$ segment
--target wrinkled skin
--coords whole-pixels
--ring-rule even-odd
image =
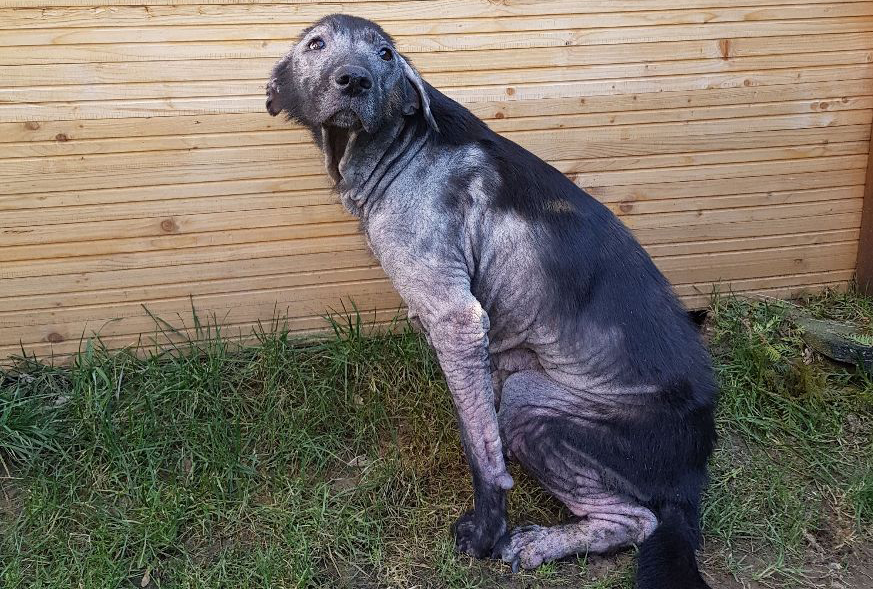
[[[343,205],[360,220],[371,248],[435,351],[451,391],[474,488],[474,508],[454,525],[457,549],[477,557],[493,556],[527,568],[576,552],[606,551],[641,543],[639,587],[703,587],[692,554],[697,541],[697,508],[714,437],[712,417],[715,389],[706,351],[666,281],[627,229],[604,207],[539,158],[494,133],[468,111],[424,82],[379,26],[363,19],[333,14],[308,28],[275,67],[267,88],[267,109],[273,116],[281,112],[311,130]],[[505,497],[513,482],[505,467],[506,450],[581,520],[562,526],[507,529]],[[350,71],[366,82],[351,89],[345,74]]]
[[[361,30],[355,35],[343,34],[327,24],[314,27],[303,42],[295,44],[276,69],[268,87],[268,111],[275,116],[284,109],[290,117],[297,118],[304,125],[317,127],[330,120],[333,126],[346,128],[359,126],[371,133],[378,129],[387,121],[395,118],[409,94],[403,73],[396,59],[386,60],[380,58],[377,49],[381,43],[372,31]],[[354,93],[339,91],[335,79],[342,69],[350,66],[368,70],[373,86],[366,92]],[[302,96],[319,99],[302,101]]]

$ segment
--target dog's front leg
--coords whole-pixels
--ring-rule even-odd
[[[460,518],[454,526],[457,550],[478,558],[489,556],[494,545],[506,530],[505,495],[513,482],[505,466],[495,407],[488,352],[488,317],[478,302],[470,295],[461,302],[446,304],[423,320],[452,394],[465,451],[472,474],[474,489],[474,509]]]

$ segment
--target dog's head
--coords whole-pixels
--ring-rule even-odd
[[[369,133],[374,133],[392,119],[421,112],[432,127],[436,128],[430,109],[428,94],[421,77],[397,50],[391,37],[376,24],[366,19],[344,15],[331,15],[323,18],[303,31],[289,52],[275,66],[267,88],[267,111],[274,116],[284,111],[289,118],[311,128],[323,126],[350,129],[362,128]]]

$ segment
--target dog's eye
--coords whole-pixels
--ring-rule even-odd
[[[393,58],[393,54],[390,49],[386,48],[382,48],[379,52],[379,57],[384,60],[387,61],[391,61]]]
[[[325,42],[320,38],[314,38],[309,42],[308,47],[311,50],[322,50],[325,46]]]

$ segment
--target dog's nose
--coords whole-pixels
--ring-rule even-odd
[[[337,87],[345,94],[352,96],[356,96],[365,92],[372,87],[372,80],[368,71],[362,67],[354,66],[341,66],[334,72],[334,81]]]

